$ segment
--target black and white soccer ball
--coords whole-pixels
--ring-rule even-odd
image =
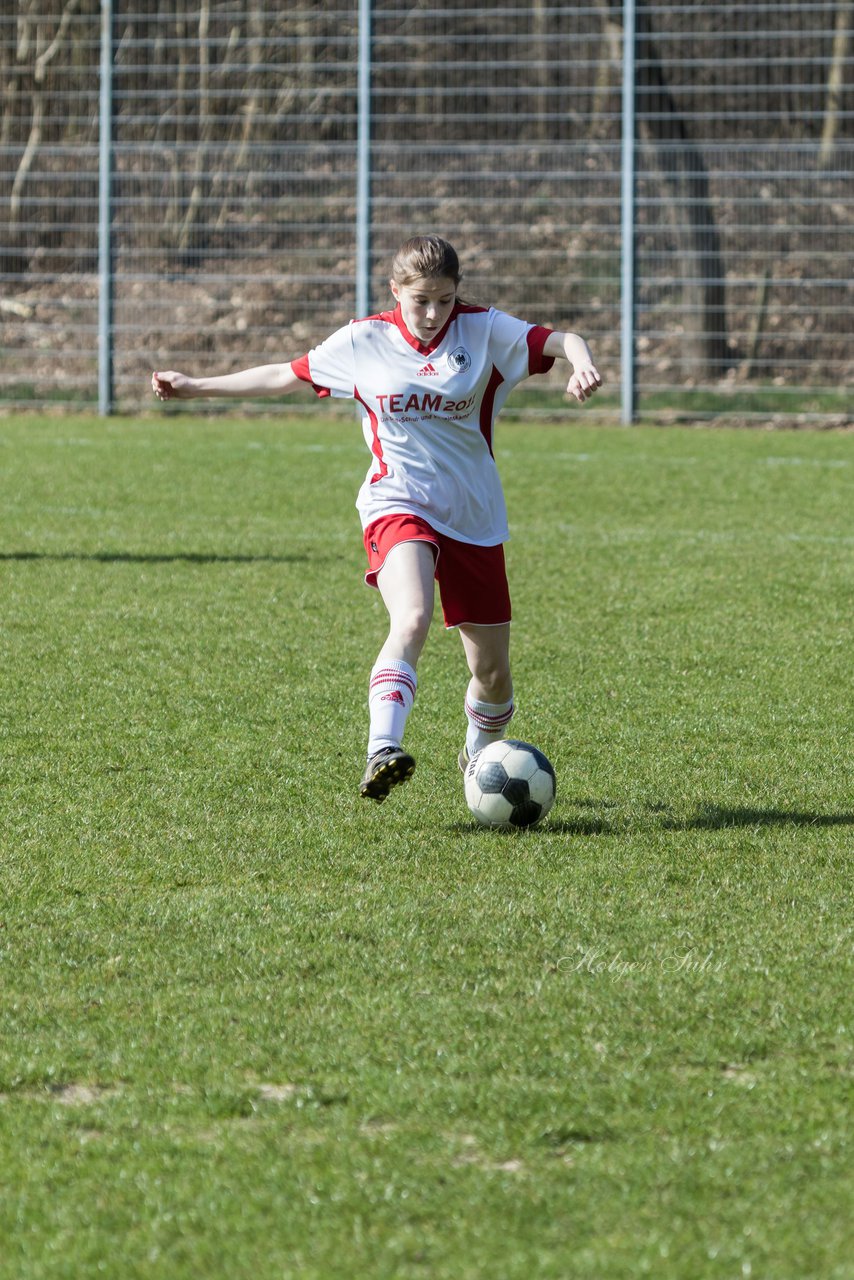
[[[533,826],[548,813],[554,802],[556,791],[555,771],[547,757],[533,745],[516,739],[505,739],[490,744],[475,755],[466,768],[464,776],[465,799],[471,812],[478,822],[484,826],[508,830]]]

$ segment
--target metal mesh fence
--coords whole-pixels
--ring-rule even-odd
[[[113,82],[112,272],[116,404],[130,409],[144,402],[151,367],[217,371],[295,357],[354,314],[359,11],[357,0],[285,8],[258,0],[116,1],[112,26]],[[847,415],[851,369],[854,104],[851,0],[716,3],[639,3],[635,65],[637,126],[636,351],[641,406]],[[371,7],[371,304],[386,306],[388,263],[398,241],[415,231],[436,230],[456,243],[465,266],[464,296],[588,336],[613,388],[620,371],[620,186],[623,8],[621,3],[459,5],[451,0],[406,4],[377,0]],[[96,0],[22,0],[0,19],[0,405],[97,400],[100,7]]]

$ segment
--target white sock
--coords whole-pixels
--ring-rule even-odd
[[[465,702],[465,710],[468,722],[466,741],[466,747],[470,758],[490,743],[502,739],[505,735],[507,727],[514,713],[514,704],[512,696],[508,701],[497,704],[485,703],[474,698],[469,684]]]
[[[370,715],[368,750],[369,757],[384,747],[400,747],[408,715],[413,705],[417,684],[416,671],[404,661],[377,662],[371,673],[368,702]]]

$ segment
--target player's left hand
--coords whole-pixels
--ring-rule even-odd
[[[602,384],[602,379],[597,369],[593,364],[579,366],[574,372],[567,385],[567,394],[573,395],[578,401],[584,403]]]

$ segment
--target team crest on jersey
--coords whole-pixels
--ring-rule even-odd
[[[464,347],[458,347],[447,356],[449,366],[452,372],[457,373],[462,373],[466,372],[470,369],[472,362],[471,357]]]

